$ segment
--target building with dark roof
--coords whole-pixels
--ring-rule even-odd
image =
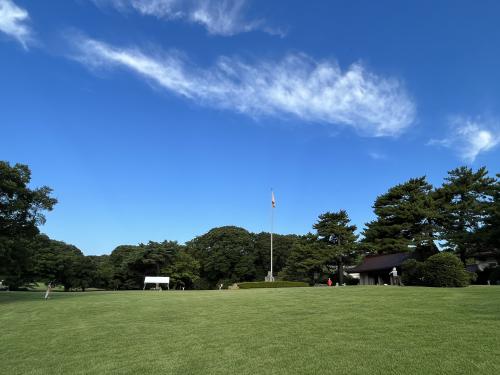
[[[391,277],[390,273],[395,266],[399,276],[401,276],[401,266],[403,262],[411,257],[411,253],[394,253],[396,254],[378,255],[369,255],[365,257],[362,263],[348,271],[350,273],[359,273],[360,285],[375,285],[392,284],[393,280]]]

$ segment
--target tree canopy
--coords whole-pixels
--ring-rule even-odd
[[[317,232],[318,240],[325,246],[326,252],[325,254],[327,262],[332,262],[338,266],[338,273],[339,283],[343,285],[344,277],[344,263],[353,261],[357,254],[358,247],[356,242],[358,237],[355,233],[357,227],[354,225],[350,225],[350,220],[346,210],[341,210],[337,212],[327,212],[319,216],[318,220],[313,227]]]
[[[481,228],[495,220],[495,205],[494,201],[498,184],[495,178],[489,177],[485,167],[481,167],[475,173],[470,167],[460,167],[449,172],[442,186],[436,190],[435,196],[438,203],[441,238],[445,243],[446,248],[455,252],[465,264],[468,257],[481,250],[482,244],[477,242],[477,234]]]
[[[12,288],[32,280],[31,264],[32,256],[28,243],[39,233],[38,226],[45,222],[44,212],[51,210],[58,201],[50,195],[52,191],[47,185],[34,189],[30,188],[31,172],[28,166],[21,164],[11,166],[8,162],[0,161],[0,275]]]
[[[379,254],[386,254],[404,252],[410,252],[416,249],[430,249],[431,253],[435,248],[434,242],[437,230],[436,226],[437,212],[432,195],[432,186],[427,182],[425,177],[414,178],[390,188],[387,192],[377,197],[373,206],[376,219],[366,224],[363,242],[366,247]]]
[[[53,208],[57,201],[52,196],[50,187],[30,188],[31,172],[26,165],[0,162],[0,279],[13,288],[36,281],[52,282],[64,286],[65,290],[85,290],[90,287],[108,289],[141,289],[145,276],[166,275],[171,277],[172,288],[204,289],[238,282],[263,280],[269,269],[270,259],[270,232],[253,233],[236,226],[216,227],[182,245],[174,241],[151,242],[135,245],[119,245],[109,255],[86,256],[76,246],[52,239],[40,233],[39,228],[45,221],[45,213]],[[463,268],[469,259],[481,255],[494,256],[500,261],[500,176],[490,177],[485,167],[475,171],[467,166],[450,170],[441,187],[435,188],[423,177],[417,177],[392,187],[376,198],[373,207],[376,218],[367,224],[359,242],[356,225],[351,224],[347,210],[322,213],[312,227],[316,232],[303,235],[273,234],[273,264],[275,272],[280,279],[302,281],[313,284],[332,277],[343,283],[345,266],[356,264],[366,253],[390,254],[400,252],[413,252],[413,261],[407,264],[408,275],[418,282],[424,278],[421,264],[440,248],[459,257]]]

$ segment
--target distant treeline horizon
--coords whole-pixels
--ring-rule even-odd
[[[176,241],[150,242],[136,245],[119,245],[108,255],[85,255],[76,246],[52,239],[40,233],[39,226],[45,222],[44,212],[52,210],[57,203],[49,187],[30,189],[31,171],[27,165],[0,162],[0,278],[13,289],[37,282],[49,282],[62,285],[65,290],[84,290],[90,288],[113,289],[140,289],[145,276],[170,275],[173,288],[209,289],[221,284],[226,286],[235,282],[262,281],[270,269],[270,232],[253,233],[241,227],[231,226],[217,227],[182,244]],[[356,226],[351,224],[347,210],[325,211],[311,226],[312,231],[306,234],[273,234],[273,263],[275,274],[279,279],[314,283],[323,282],[329,277],[341,283],[354,281],[344,274],[344,266],[356,264],[367,254],[413,253],[415,259],[424,260],[441,250],[454,253],[465,266],[479,252],[490,252],[495,258],[500,258],[500,184],[499,175],[492,177],[484,166],[475,170],[466,166],[449,171],[441,186],[435,187],[428,183],[425,176],[413,178],[389,188],[387,192],[378,196],[373,205],[375,219],[367,223],[358,236]]]

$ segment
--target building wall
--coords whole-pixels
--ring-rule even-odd
[[[368,272],[364,272],[360,273],[360,285],[385,285],[383,284],[391,285],[391,279],[389,275],[390,269],[385,270],[381,270]],[[398,274],[401,275],[401,272],[398,266]]]
[[[373,277],[372,277],[367,273],[360,273],[360,285],[376,285],[376,279]]]

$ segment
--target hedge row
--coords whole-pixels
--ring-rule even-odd
[[[402,280],[404,285],[419,285],[435,287],[464,287],[470,284],[471,276],[465,269],[463,264],[454,254],[447,252],[442,252],[432,256],[423,262],[419,262],[413,259],[405,261],[402,266],[403,270]]]
[[[238,283],[238,287],[241,289],[262,288],[276,288],[297,287],[308,287],[309,285],[310,284],[304,282],[282,281],[276,281],[274,282],[248,282]]]

